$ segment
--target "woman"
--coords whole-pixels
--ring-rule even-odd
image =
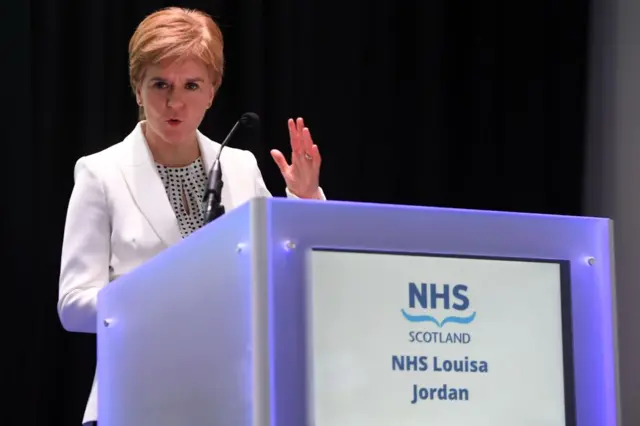
[[[202,12],[169,7],[150,15],[139,25],[129,44],[130,81],[141,112],[141,119],[133,131],[121,142],[105,150],[78,160],[74,170],[75,184],[69,203],[62,249],[58,310],[62,325],[67,331],[96,333],[96,300],[99,290],[117,277],[130,271],[204,225],[202,203],[208,172],[220,147],[197,130],[221,83],[223,71],[223,41],[221,31],[211,18]],[[317,146],[313,144],[309,131],[300,118],[288,123],[292,149],[292,163],[288,164],[281,152],[273,150],[272,155],[285,180],[287,196],[311,199],[325,199],[318,183],[321,159]],[[224,184],[221,203],[229,210],[257,196],[270,196],[253,155],[247,151],[226,147],[221,156]],[[97,422],[97,387],[95,377],[83,423]]]

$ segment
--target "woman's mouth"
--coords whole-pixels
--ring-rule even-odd
[[[181,120],[175,119],[170,119],[166,121],[169,125],[174,127],[179,125],[181,122]]]

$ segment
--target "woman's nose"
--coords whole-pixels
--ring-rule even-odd
[[[167,106],[174,109],[182,107],[184,104],[182,97],[177,91],[173,90],[169,92],[169,95],[167,99]]]

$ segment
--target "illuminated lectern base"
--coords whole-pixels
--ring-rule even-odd
[[[370,252],[382,252],[386,256],[405,255],[543,260],[565,265],[570,301],[571,334],[557,322],[546,325],[558,333],[542,342],[561,347],[563,338],[572,343],[573,363],[575,386],[567,385],[568,393],[575,389],[575,416],[578,426],[618,426],[614,292],[610,220],[335,202],[318,202],[272,198],[254,200],[230,212],[136,270],[105,287],[99,298],[98,365],[100,426],[179,425],[254,426],[374,426],[365,414],[379,409],[381,426],[423,425],[435,422],[440,426],[457,426],[460,419],[446,418],[446,412],[467,412],[466,425],[495,421],[490,411],[472,420],[479,400],[498,408],[509,401],[492,397],[491,389],[523,368],[515,355],[499,360],[492,354],[488,365],[496,374],[475,382],[464,382],[459,375],[439,376],[440,372],[400,369],[400,362],[419,363],[419,356],[464,356],[466,350],[494,350],[496,344],[509,344],[508,336],[492,341],[490,321],[505,323],[497,303],[492,316],[487,314],[491,277],[478,271],[463,277],[466,266],[446,269],[446,275],[465,282],[470,305],[452,297],[450,302],[478,312],[470,324],[460,320],[472,311],[457,312],[458,322],[444,324],[443,298],[432,305],[420,284],[444,284],[445,277],[433,278],[432,271],[443,271],[443,262],[417,264],[415,274],[401,273],[397,263],[384,259],[376,267]],[[469,385],[469,401],[452,401],[429,389],[445,382]],[[457,353],[450,344],[446,354],[424,339],[434,339],[438,333],[473,339]],[[521,315],[511,319],[529,330],[543,330],[532,320],[530,307],[515,291],[511,298],[521,304]],[[531,401],[533,410],[503,426],[528,426],[544,408]],[[426,384],[416,390],[422,404],[411,404],[411,383]],[[346,408],[330,395],[351,390]],[[355,268],[348,252],[358,253],[365,268]],[[414,279],[419,294],[409,297],[409,279]],[[339,258],[313,256],[320,252],[336,252]],[[375,315],[357,303],[372,303]],[[539,292],[555,292],[561,289],[540,286]],[[513,284],[535,286],[535,278]],[[363,345],[349,344],[345,337],[351,336]],[[566,405],[556,406],[571,411],[571,394]],[[501,365],[510,367],[509,374],[500,374]],[[410,336],[421,341],[407,347]],[[388,391],[366,393],[377,386]],[[373,345],[370,352],[361,352],[364,345]],[[380,375],[370,374],[379,365]],[[511,306],[508,316],[519,310]],[[556,419],[551,425],[566,425]]]

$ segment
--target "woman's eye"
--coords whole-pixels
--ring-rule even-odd
[[[195,83],[187,83],[186,87],[190,90],[197,90],[199,86]]]
[[[163,89],[167,87],[167,84],[165,82],[159,81],[154,83],[154,87],[159,89]]]

